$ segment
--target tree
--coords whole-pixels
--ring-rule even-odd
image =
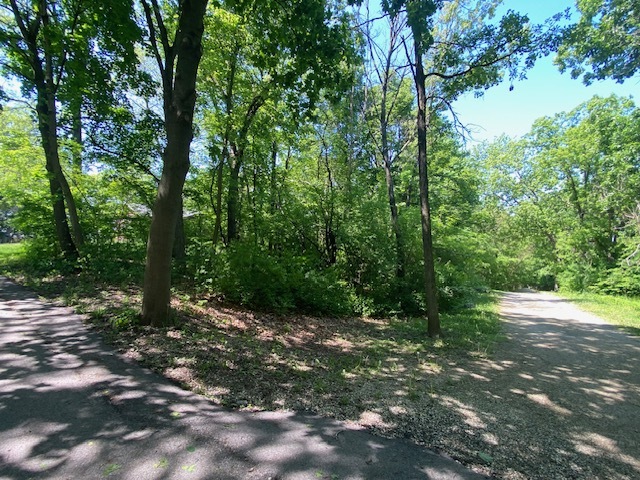
[[[566,28],[559,46],[556,62],[562,72],[569,70],[573,78],[582,77],[583,82],[588,85],[594,81],[609,78],[621,83],[635,75],[640,68],[640,9],[637,0],[577,0],[576,5],[580,17],[577,23]]]
[[[143,294],[142,323],[157,326],[165,325],[169,321],[170,307],[171,273],[172,253],[177,222],[181,212],[183,187],[190,163],[190,147],[193,136],[193,118],[196,100],[196,78],[202,52],[202,41],[207,0],[185,0],[167,11],[157,0],[141,0],[147,24],[150,50],[157,63],[162,81],[164,124],[167,142],[163,154],[163,168],[154,205],[147,247]],[[173,34],[171,23],[175,17],[177,21]]]
[[[214,8],[209,22],[212,35],[204,36],[209,54],[203,62],[203,88],[206,93],[206,105],[213,108],[211,114],[218,117],[218,131],[210,132],[211,141],[219,145],[211,150],[219,150],[222,161],[227,164],[229,173],[227,199],[227,243],[239,238],[240,178],[249,146],[249,138],[257,117],[268,103],[284,102],[293,117],[300,118],[312,111],[323,89],[328,88],[335,93],[344,92],[351,82],[349,63],[354,57],[352,32],[348,27],[348,17],[340,4],[330,5],[324,0],[288,0],[286,7],[280,2],[228,2],[225,8]],[[219,163],[214,174],[219,175],[223,164]],[[209,121],[210,127],[216,122]]]
[[[366,18],[362,23],[368,48],[367,69],[369,74],[367,102],[368,114],[376,118],[369,123],[375,123],[370,136],[375,145],[385,176],[392,231],[395,239],[396,276],[399,280],[405,276],[405,240],[400,224],[394,175],[394,162],[403,152],[413,139],[412,131],[405,132],[408,117],[412,116],[413,99],[409,90],[408,69],[404,62],[399,61],[403,45],[402,31],[405,27],[403,19],[399,16],[385,17],[385,32],[382,36],[382,42],[375,38],[372,19]],[[388,26],[388,36],[386,31]]]
[[[494,192],[500,195],[502,207],[509,214],[512,236],[521,238],[532,258],[530,262],[557,278],[560,286],[574,291],[601,285],[609,291],[633,291],[633,286],[626,268],[621,263],[626,256],[632,259],[637,245],[634,222],[640,178],[638,159],[638,110],[631,100],[613,96],[608,98],[595,97],[569,112],[536,120],[530,133],[523,139],[516,141],[503,140],[489,147],[485,156]],[[616,282],[626,287],[612,287]]]
[[[404,13],[413,42],[413,50],[410,54],[417,97],[417,128],[418,150],[417,158],[419,173],[424,262],[428,325],[428,335],[439,336],[441,332],[439,319],[429,195],[428,156],[427,133],[434,113],[443,108],[450,108],[450,102],[466,91],[472,90],[479,92],[502,81],[505,69],[512,80],[522,75],[521,65],[531,66],[537,57],[549,52],[549,36],[542,31],[542,27],[530,25],[527,18],[510,11],[496,24],[487,22],[499,2],[461,1],[448,2],[427,0],[395,0],[383,2],[383,10],[394,16]]]
[[[86,86],[89,79],[104,78],[104,72],[128,63],[133,55],[132,44],[126,40],[137,31],[129,16],[131,6],[128,0],[112,0],[97,3],[86,0],[75,0],[64,2],[49,0],[40,0],[33,2],[22,2],[10,0],[9,5],[2,5],[2,17],[0,21],[0,39],[3,45],[2,68],[21,82],[23,94],[35,97],[39,130],[46,161],[57,239],[61,249],[68,258],[75,258],[84,240],[76,202],[66,177],[61,159],[59,136],[60,120],[59,110],[61,102],[77,98],[76,88],[68,88],[70,84]],[[107,51],[120,61],[105,61]],[[109,90],[108,82],[103,88],[94,90]],[[113,42],[111,38],[119,38],[122,42]]]
[[[7,220],[8,231],[16,231],[24,235],[47,241],[45,247],[49,247],[51,235],[55,236],[50,219],[51,202],[47,197],[48,184],[45,171],[42,169],[43,153],[39,140],[37,127],[26,109],[18,108],[5,108],[0,113],[0,170],[2,174],[0,178],[0,215]],[[50,248],[45,249],[50,253]]]

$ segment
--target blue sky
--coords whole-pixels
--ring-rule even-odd
[[[454,103],[454,108],[462,122],[472,130],[472,141],[490,140],[504,133],[511,136],[520,136],[528,132],[535,119],[565,111],[569,111],[595,95],[604,96],[615,94],[622,96],[632,95],[637,104],[640,91],[640,77],[630,78],[623,84],[618,84],[612,81],[601,81],[585,87],[580,80],[573,80],[568,73],[561,74],[553,63],[553,55],[538,61],[533,69],[528,72],[526,80],[514,83],[514,89],[509,91],[509,81],[487,90],[483,98],[475,98],[471,95],[466,95]],[[540,22],[556,13],[574,5],[573,0],[543,0],[539,1],[517,0],[504,0],[504,10],[509,9],[528,14],[532,22]]]

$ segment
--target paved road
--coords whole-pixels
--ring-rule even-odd
[[[0,277],[0,479],[101,479],[315,479],[339,480],[354,479],[483,479],[454,462],[406,441],[383,439],[333,420],[292,413],[243,413],[220,408],[200,396],[182,390],[161,377],[117,355],[69,309],[42,302],[25,290]]]

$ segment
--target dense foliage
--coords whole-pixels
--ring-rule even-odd
[[[477,290],[533,285],[545,288],[596,289],[610,293],[640,295],[640,208],[637,201],[640,184],[640,113],[629,98],[595,98],[571,112],[539,120],[524,139],[503,138],[469,153],[448,111],[451,101],[467,90],[481,91],[507,77],[516,79],[538,54],[555,46],[552,29],[529,25],[527,18],[511,13],[498,21],[491,17],[498,2],[384,2],[390,18],[366,18],[344,3],[288,1],[286,12],[266,2],[232,1],[207,5],[194,115],[188,115],[190,152],[173,248],[173,274],[179,285],[201,295],[259,308],[333,314],[414,314],[426,311],[423,192],[419,183],[416,84],[410,74],[421,57],[426,71],[426,135],[430,217],[437,290],[441,309],[465,308]],[[135,25],[119,47],[106,40],[113,23],[97,15],[92,21],[105,23],[84,32],[84,2],[77,0],[58,10],[58,2],[46,1],[2,7],[1,30],[8,42],[1,56],[4,71],[21,81],[26,98],[40,104],[38,113],[9,103],[0,114],[0,233],[6,238],[16,232],[28,239],[31,260],[42,270],[80,270],[110,281],[142,282],[151,217],[163,209],[157,203],[173,167],[167,161],[171,133],[174,103],[168,102],[167,92],[192,100],[192,92],[172,91],[169,71],[179,33],[180,5],[147,0],[136,10],[127,1],[108,4]],[[14,23],[21,12],[31,21],[58,21],[32,36],[36,52],[50,52],[61,72],[49,105],[60,106],[59,116],[42,116],[46,90],[34,88],[29,66],[37,69],[39,57],[29,58],[29,29]],[[428,21],[413,28],[424,44],[413,59],[404,41],[410,31],[405,11]],[[78,216],[70,234],[79,255],[67,256],[56,227]],[[100,76],[72,76],[83,57]],[[117,58],[130,58],[135,49],[139,68],[117,64]],[[87,38],[58,39],[71,26]],[[122,82],[103,76],[105,69],[117,69]],[[67,192],[52,188],[52,180],[67,182]],[[43,141],[43,133],[55,120],[54,136]],[[53,144],[60,168],[50,170]],[[110,84],[102,90],[91,79]]]
[[[558,286],[571,290],[595,289],[607,293],[640,294],[639,258],[640,244],[638,217],[638,193],[640,189],[640,112],[631,100],[613,96],[608,98],[595,97],[570,112],[538,120],[525,138],[517,140],[503,138],[480,149],[477,156],[488,172],[488,183],[496,211],[502,212],[497,225],[505,245],[510,244],[510,260],[520,274],[509,278],[505,286],[528,283],[548,288]]]

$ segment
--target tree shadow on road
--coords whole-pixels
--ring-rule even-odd
[[[237,412],[214,405],[202,397],[184,391],[157,375],[114,353],[68,309],[42,304],[20,288],[3,281],[0,285],[0,456],[0,476],[13,479],[40,478],[243,478],[314,478],[319,479],[368,478],[476,478],[461,467],[405,440],[391,440],[371,435],[362,429],[347,427],[343,423],[310,415],[279,412]]]
[[[493,360],[473,361],[456,366],[450,373],[453,385],[442,390],[440,400],[467,417],[465,427],[469,435],[477,439],[478,448],[483,448],[508,470],[509,458],[517,458],[530,478],[637,478],[640,474],[640,370],[640,340],[551,296],[526,293],[513,293],[504,295],[503,310],[508,338]]]

